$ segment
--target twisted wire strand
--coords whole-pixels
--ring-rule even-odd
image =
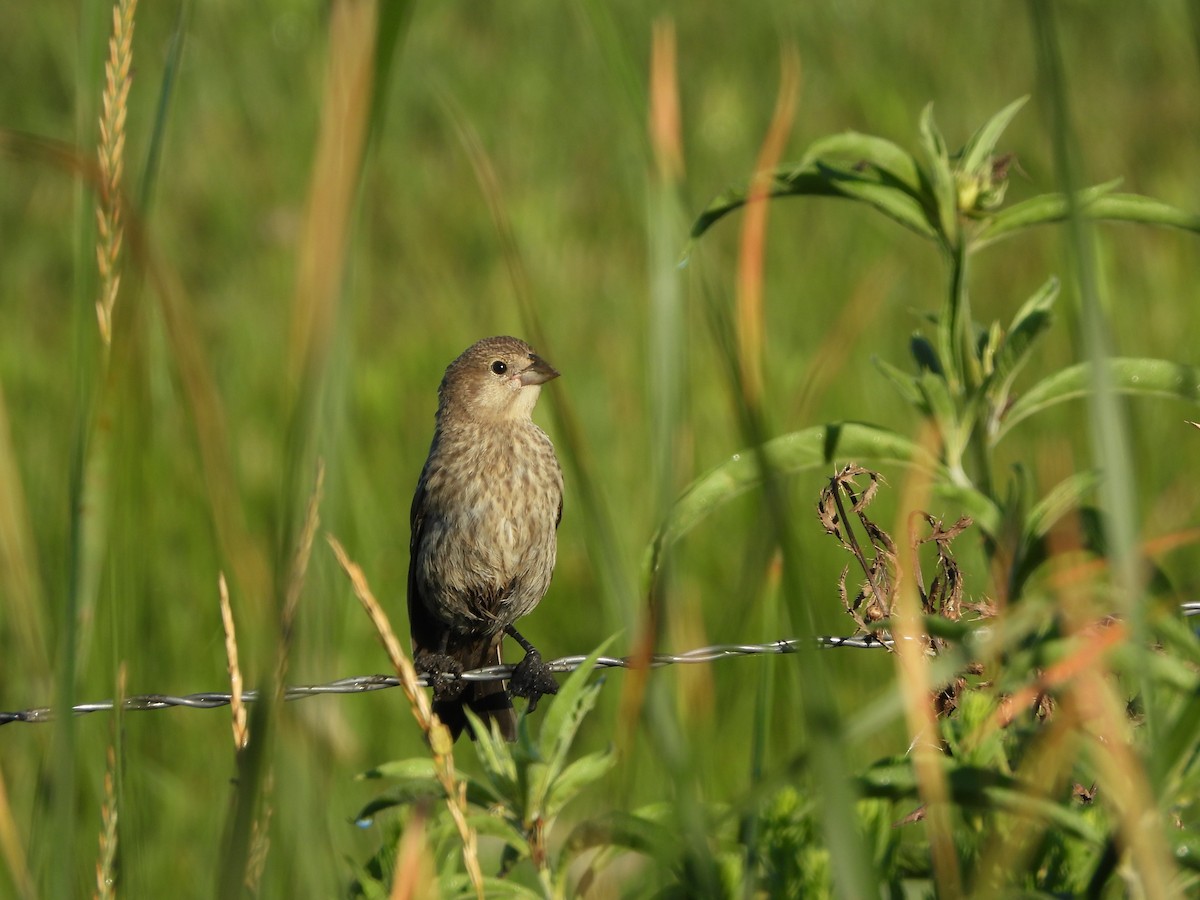
[[[788,639],[759,644],[722,644],[697,648],[678,654],[655,654],[647,658],[602,656],[597,659],[596,668],[659,668],[675,664],[694,664],[754,655],[795,653],[807,642],[797,639]],[[350,677],[323,684],[287,686],[282,693],[285,702],[321,695],[357,694],[398,687],[400,679],[391,675],[376,674]],[[144,711],[178,707],[197,709],[210,709],[228,705],[233,701],[230,693],[204,692],[179,696],[152,694],[127,697],[121,703],[123,710]],[[823,636],[815,638],[816,646],[822,648],[878,649],[891,647],[891,637],[879,637],[869,634],[849,637]],[[12,722],[41,723],[53,721],[56,711],[50,707],[39,707],[13,712],[0,712],[0,726]],[[457,676],[464,681],[480,682],[510,679],[515,668],[513,664],[489,666],[464,672]],[[586,654],[560,657],[546,664],[551,671],[561,673],[574,672],[587,658]],[[75,705],[70,709],[76,716],[115,709],[116,701],[110,700]],[[262,691],[251,689],[242,692],[243,702],[252,703],[261,699]],[[420,686],[428,687],[426,675],[418,678]]]
[[[796,653],[806,642],[799,639],[782,639],[762,644],[720,644],[697,648],[677,654],[655,654],[647,658],[602,656],[597,659],[596,668],[656,668],[677,664],[695,664],[746,656]],[[286,686],[282,694],[286,702],[320,695],[358,694],[397,687],[401,684],[396,676],[376,674],[350,677],[323,684]],[[121,704],[123,709],[131,711],[157,710],[173,707],[208,709],[229,705],[233,700],[230,693],[204,692],[179,696],[152,694],[127,697]],[[819,636],[812,640],[817,648],[890,649],[895,642],[887,635],[862,634],[848,637]],[[455,676],[447,674],[444,678],[476,682],[508,680],[516,668],[513,664],[486,666]],[[42,723],[54,720],[55,711],[48,706],[12,712],[0,712],[0,726],[12,722]],[[575,671],[586,658],[586,654],[560,657],[548,663],[549,670],[559,673]],[[75,716],[113,710],[117,704],[112,699],[75,705],[70,709]],[[1185,617],[1200,616],[1200,601],[1180,603],[1180,609]],[[243,702],[250,703],[259,701],[261,694],[260,690],[245,690],[242,695]],[[417,683],[428,688],[426,676],[420,675]]]

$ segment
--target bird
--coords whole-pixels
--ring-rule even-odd
[[[517,723],[511,695],[526,697],[531,713],[542,695],[556,693],[559,687],[536,649],[513,627],[515,622],[532,611],[547,593],[556,561],[556,536],[562,514],[563,476],[551,440],[531,419],[542,386],[561,374],[519,338],[500,336],[479,340],[449,364],[439,387],[434,436],[413,497],[407,598],[414,663],[434,687],[433,709],[456,740],[468,723],[463,707],[470,708],[488,728],[496,726],[504,740],[516,741]],[[502,681],[465,682],[455,677],[464,671],[502,663],[502,643],[507,633],[526,651],[506,688]]]

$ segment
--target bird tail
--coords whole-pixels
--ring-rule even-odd
[[[447,727],[455,741],[465,728],[473,741],[477,736],[469,725],[465,711],[467,707],[479,718],[485,728],[492,729],[494,721],[503,740],[511,742],[517,739],[517,721],[516,714],[503,682],[493,681],[469,684],[462,696],[452,701],[434,701],[433,710]]]
[[[468,707],[481,720],[484,727],[490,730],[494,721],[503,739],[512,743],[517,737],[517,720],[506,682],[498,681],[469,682],[460,696],[452,700],[434,700],[433,710],[447,727],[456,741],[465,728],[473,741],[477,736],[470,727],[464,709]],[[480,644],[477,648],[462,648],[454,654],[467,670],[501,663],[501,647],[503,639],[502,634],[491,641]]]

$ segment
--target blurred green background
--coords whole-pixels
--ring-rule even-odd
[[[1034,95],[999,146],[1017,155],[1009,200],[1056,189],[1025,8],[1011,4],[590,2],[554,4],[418,3],[399,49],[365,167],[318,440],[329,469],[321,527],[344,541],[403,632],[410,497],[431,436],[437,385],[446,364],[480,336],[523,331],[505,252],[461,135],[465,124],[492,165],[546,341],[538,348],[565,376],[547,389],[537,417],[557,440],[547,402],[566,403],[579,423],[585,472],[610,521],[617,558],[605,557],[581,511],[571,470],[552,592],[521,629],[548,657],[587,652],[613,634],[612,652],[626,653],[637,630],[638,564],[662,512],[650,480],[654,449],[646,88],[652,23],[667,16],[676,26],[685,165],[685,215],[672,239],[683,254],[688,223],[718,191],[749,178],[774,106],[782,46],[797,49],[803,82],[785,162],[826,133],[859,129],[915,148],[917,114],[931,100],[951,148],[1016,96]],[[153,256],[183,284],[193,331],[218,391],[248,555],[271,562],[281,545],[289,392],[287,365],[297,254],[320,113],[327,30],[324,3],[207,1],[185,5],[185,37],[152,204],[141,224]],[[41,157],[9,153],[0,163],[0,380],[19,482],[3,491],[25,538],[0,581],[0,710],[53,702],[55,653],[71,578],[71,478],[98,384],[94,259],[75,222],[94,203],[69,172]],[[215,581],[222,566],[199,446],[153,287],[127,252],[121,304],[140,304],[135,341],[113,346],[116,395],[107,548],[93,603],[79,608],[77,699],[109,698],[123,662],[130,693],[224,690],[227,680]],[[944,293],[938,259],[920,240],[856,205],[792,200],[772,205],[765,272],[767,406],[776,432],[846,418],[915,433],[915,423],[870,359],[906,364],[908,337]],[[1123,178],[1123,189],[1197,209],[1200,73],[1188,4],[1058,3],[1069,94],[1087,183]],[[280,718],[268,897],[334,895],[382,838],[351,820],[379,787],[353,778],[373,764],[422,752],[422,742],[398,692],[293,703]],[[235,774],[227,711],[172,710],[124,717],[120,871],[127,896],[207,895]],[[791,480],[806,588],[776,611],[763,599],[764,515],[751,495],[709,519],[680,545],[660,650],[808,634],[851,632],[835,588],[845,557],[811,515],[822,473]],[[109,15],[106,4],[25,3],[0,2],[0,128],[76,144],[93,140],[101,69]],[[710,800],[739,797],[749,782],[747,734],[760,667],[778,667],[768,769],[779,773],[805,746],[787,657],[660,671],[651,677],[654,710],[677,717],[697,783]],[[91,883],[112,720],[104,713],[75,722],[74,836],[64,836],[51,811],[64,789],[52,726],[12,724],[0,729],[0,766],[19,840],[40,885],[66,865],[72,892]],[[1191,235],[1103,225],[1096,232],[1115,352],[1195,362],[1200,328],[1200,258]],[[388,669],[375,635],[321,540],[301,603],[289,681],[313,682]],[[1153,537],[1195,524],[1200,439],[1182,425],[1196,410],[1165,400],[1130,407],[1143,531]],[[742,447],[731,396],[699,297],[684,301],[686,383],[679,465],[669,475],[671,494]],[[1067,273],[1060,233],[1049,229],[991,249],[976,262],[972,287],[977,318],[1005,320],[1050,275]],[[126,160],[131,193],[143,175],[177,4],[143,2],[138,10]],[[1033,420],[1001,447],[1001,462],[1026,462],[1044,487],[1088,460],[1082,405]],[[825,655],[845,710],[864,706],[891,678],[885,654],[842,651]],[[606,797],[621,806],[665,798],[655,741],[635,737]],[[258,684],[273,663],[274,635],[251,613],[268,599],[242,596],[233,595],[248,678]],[[739,216],[720,223],[695,251],[726,295],[734,294]],[[616,672],[585,729],[584,745],[601,746],[613,737],[624,674]],[[1068,328],[1056,328],[1025,380],[1076,360]],[[899,720],[868,745],[846,747],[851,767],[905,747]],[[1183,593],[1196,584],[1197,552],[1189,548],[1162,561]],[[46,626],[44,648],[21,625],[34,608]],[[830,329],[851,302],[860,309],[831,345]],[[966,567],[971,592],[988,592],[987,573]]]

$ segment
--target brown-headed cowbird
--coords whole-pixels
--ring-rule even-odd
[[[562,512],[563,478],[550,439],[530,418],[542,385],[560,374],[520,339],[495,336],[475,343],[450,364],[440,385],[434,437],[412,503],[408,607],[416,668],[434,676],[434,710],[457,739],[467,722],[463,707],[468,706],[488,726],[495,721],[506,740],[516,740],[516,718],[509,692],[500,681],[467,683],[447,675],[500,663],[504,634],[510,634],[527,652],[512,676],[511,693],[528,698],[531,711],[542,694],[557,692],[557,685],[535,649],[512,627],[515,621],[535,608],[548,589],[556,559],[556,531]]]

